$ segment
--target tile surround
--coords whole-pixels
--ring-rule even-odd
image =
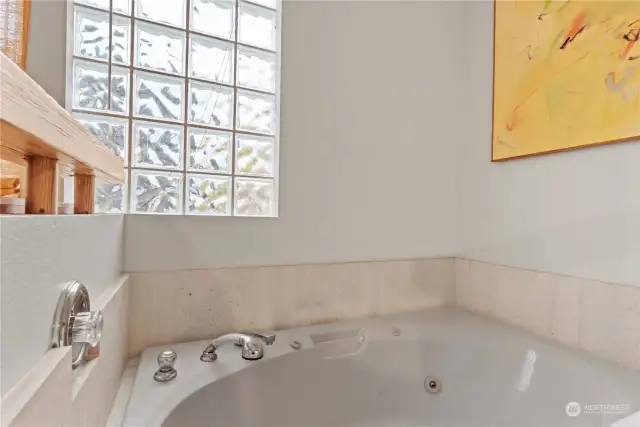
[[[455,300],[454,258],[323,264],[307,265],[136,273],[131,275],[130,355],[136,355],[149,346],[209,338],[226,332],[249,329],[284,329],[297,326],[396,313],[429,307],[453,305]]]
[[[583,349],[634,369],[640,369],[640,288],[594,281],[462,259],[436,259],[180,271],[139,273],[103,294],[96,305],[104,307],[105,319],[114,319],[105,324],[100,358],[72,374],[65,364],[49,362],[69,359],[51,352],[42,361],[51,370],[47,377],[27,379],[27,394],[7,396],[21,402],[7,426],[31,424],[47,411],[49,399],[55,407],[68,408],[65,419],[58,422],[46,417],[53,425],[104,426],[125,368],[125,352],[134,355],[149,346],[206,338],[233,330],[250,329],[281,329],[311,324],[396,313],[430,307],[455,305],[524,329],[571,347]]]
[[[149,346],[203,339],[231,331],[247,329],[283,329],[311,324],[390,314],[437,306],[458,306],[521,328],[568,346],[585,350],[633,368],[640,369],[640,288],[594,281],[462,259],[444,258],[436,259],[285,266],[138,273],[131,275],[131,301],[129,355],[136,355]]]
[[[498,265],[457,258],[455,262],[456,286],[456,305],[525,329],[568,346],[585,350],[634,369],[640,369],[640,287],[613,284]]]

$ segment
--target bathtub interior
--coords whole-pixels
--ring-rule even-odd
[[[568,402],[628,404],[631,412],[640,410],[640,375],[589,357],[580,358],[572,351],[556,347],[543,341],[527,339],[515,334],[510,340],[492,340],[490,333],[469,340],[443,339],[387,339],[364,343],[362,351],[342,357],[328,357],[326,352],[311,348],[253,364],[231,375],[204,386],[177,405],[163,422],[163,427],[196,426],[317,427],[377,426],[482,427],[603,427],[624,416],[620,414],[567,416],[565,408]],[[434,394],[426,392],[424,381],[427,376],[435,376],[441,382],[441,392]]]

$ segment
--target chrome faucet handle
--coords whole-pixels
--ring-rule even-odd
[[[242,332],[241,335],[244,335],[248,337],[253,338],[259,339],[262,343],[267,345],[271,345],[275,342],[276,338],[276,333],[274,332]]]
[[[216,348],[213,344],[209,344],[205,349],[201,355],[200,360],[204,362],[212,362],[218,359],[217,358]]]
[[[242,358],[246,360],[256,360],[261,359],[264,355],[264,351],[263,346],[266,342],[266,338],[261,337],[250,333],[233,333],[217,338],[213,343],[208,345],[205,349],[200,358],[201,361],[210,362],[214,361],[218,358],[215,352],[217,348],[225,343],[232,342],[235,346],[242,347]]]
[[[103,316],[101,311],[91,311],[89,294],[86,287],[76,280],[67,282],[62,290],[58,300],[53,319],[51,341],[51,348],[59,348],[67,346],[71,346],[72,369],[76,369],[86,360],[89,349],[98,345],[100,341],[103,327]]]
[[[92,347],[96,347],[100,341],[103,327],[103,315],[101,310],[96,311],[90,311],[77,313],[73,319],[73,325],[71,331],[71,337],[72,343],[86,343]]]
[[[244,341],[242,351],[242,358],[246,360],[256,360],[261,359],[264,355],[264,351],[262,342],[256,341],[252,340],[254,339],[249,339]]]
[[[160,353],[157,357],[159,368],[154,375],[154,380],[160,382],[167,382],[172,380],[177,377],[177,371],[174,367],[175,363],[177,359],[177,353],[172,350],[165,350]]]

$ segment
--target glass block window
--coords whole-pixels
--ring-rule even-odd
[[[68,98],[74,117],[110,149],[124,160],[127,180],[124,185],[96,184],[96,212],[123,212],[153,214],[177,214],[219,216],[277,216],[278,69],[278,1],[267,0],[75,0],[73,10],[73,59],[69,69],[72,82]]]

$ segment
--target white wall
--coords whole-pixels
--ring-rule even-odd
[[[35,0],[31,1],[29,35],[29,42],[27,50],[27,57],[26,72],[48,92],[60,105],[64,106],[65,98],[66,66],[66,0]]]
[[[458,129],[463,128],[456,116],[461,103],[460,29],[461,2],[287,2],[283,5],[280,183],[280,218],[274,219],[126,216],[125,269],[131,271],[211,268],[217,267],[445,256],[455,254],[455,154]]]
[[[614,282],[640,285],[640,198],[638,192],[640,181],[640,143],[624,143],[502,163],[490,163],[492,48],[492,2],[291,2],[285,0],[283,16],[281,195],[280,219],[268,219],[126,216],[126,270],[141,271],[333,261],[423,257],[457,254],[478,260]],[[64,98],[63,54],[65,43],[65,2],[56,0],[33,2],[28,72],[60,101]],[[39,52],[49,52],[47,63],[38,65]],[[38,19],[49,17],[49,25],[37,25]],[[385,102],[375,103],[375,91]],[[464,14],[464,33],[459,23]]]
[[[39,361],[49,347],[53,315],[60,292],[66,282],[70,280],[79,280],[86,285],[92,299],[96,302],[105,290],[116,283],[121,273],[123,215],[88,215],[81,216],[3,216],[0,220],[0,307],[1,323],[0,376],[2,397]]]
[[[490,163],[491,140],[493,11],[492,1],[466,3],[465,19],[468,37],[468,104],[469,124],[466,137],[460,140],[458,171],[458,251],[460,255],[478,260],[611,282],[640,285],[640,142],[623,143],[501,163]]]
[[[97,299],[107,287],[114,285],[122,270],[122,248],[124,219],[122,215],[104,216],[25,216],[20,217],[2,216],[0,220],[0,296],[1,329],[0,374],[2,397],[36,364],[49,347],[52,319],[59,294],[66,281],[76,279],[85,283],[92,297]],[[31,1],[31,15],[27,64],[27,73],[63,106],[65,96],[65,79],[66,2],[62,0]]]

